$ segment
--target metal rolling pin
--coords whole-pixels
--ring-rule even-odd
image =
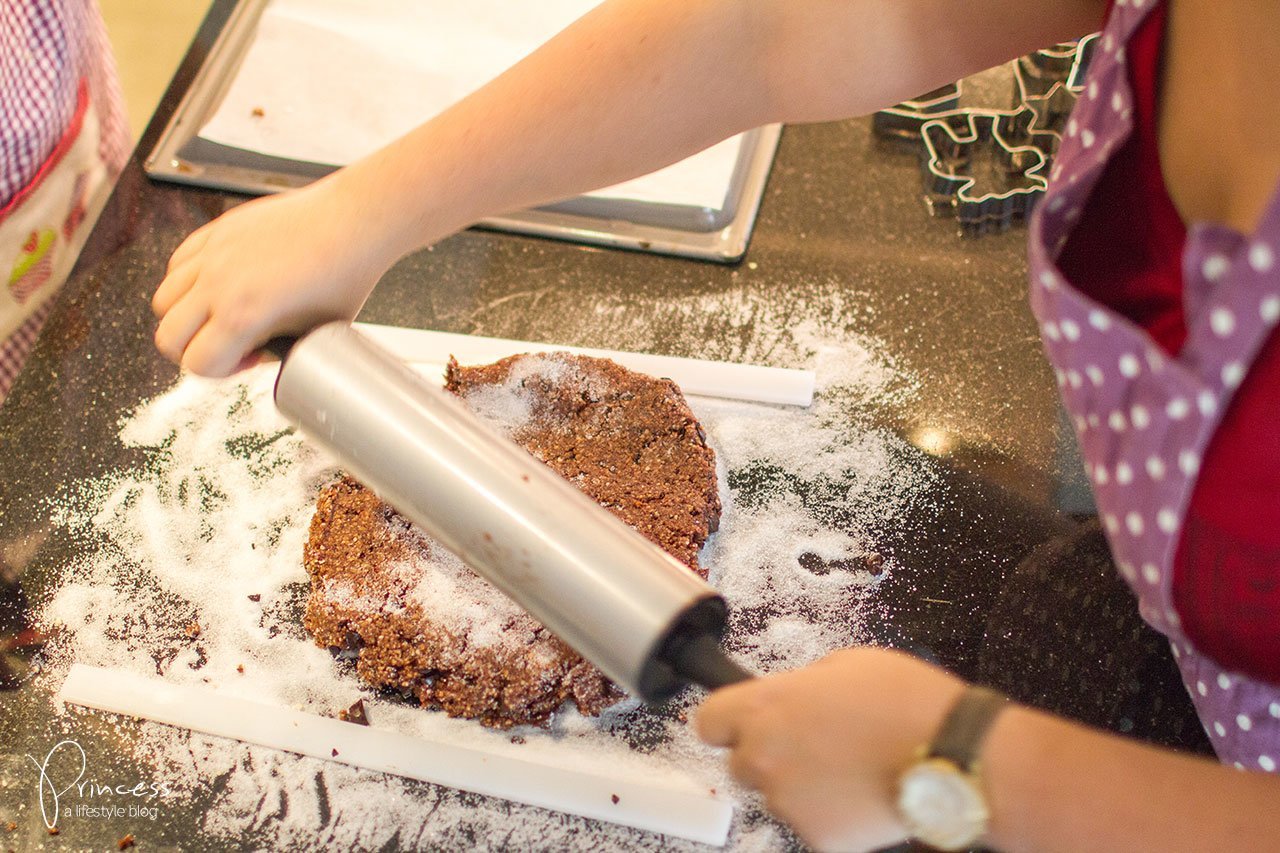
[[[662,701],[691,681],[712,689],[751,677],[724,655],[719,643],[727,617],[724,600],[697,576],[508,439],[479,420],[458,398],[431,384],[343,322],[323,325],[297,340],[277,339],[267,346],[283,359],[275,389],[276,407],[337,459],[349,472],[454,553],[628,691],[650,702]]]

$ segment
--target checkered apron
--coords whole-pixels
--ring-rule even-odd
[[[1,0],[0,5],[0,401],[5,396],[48,315],[51,297],[68,275],[92,224],[91,220],[127,156],[130,144],[109,45],[97,7],[91,0]]]

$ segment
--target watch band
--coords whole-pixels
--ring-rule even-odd
[[[980,751],[981,746],[994,720],[1008,704],[1007,697],[995,691],[978,685],[969,685],[947,714],[928,749],[927,756],[946,759],[965,771],[971,771]]]

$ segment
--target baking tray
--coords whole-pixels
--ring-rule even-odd
[[[721,208],[586,196],[478,222],[480,227],[578,242],[728,263],[738,262],[745,254],[782,130],[776,123],[743,133],[739,155]],[[262,195],[303,186],[335,170],[333,165],[282,158],[212,142],[198,135],[223,99],[253,41],[259,18],[270,0],[241,0],[145,162],[144,171],[154,179],[257,195]]]

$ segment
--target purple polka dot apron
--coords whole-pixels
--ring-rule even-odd
[[[1156,0],[1117,0],[1094,54],[1085,89],[1069,122],[1047,193],[1030,222],[1031,303],[1071,417],[1117,568],[1136,595],[1143,618],[1169,638],[1184,681],[1220,760],[1248,769],[1275,772],[1280,761],[1280,688],[1225,670],[1195,649],[1182,631],[1171,588],[1174,560],[1200,460],[1230,398],[1280,316],[1280,201],[1274,199],[1251,238],[1220,226],[1190,225],[1182,264],[1188,335],[1183,350],[1173,359],[1136,324],[1067,284],[1055,262],[1094,185],[1131,132],[1133,95],[1125,67],[1125,44]]]

